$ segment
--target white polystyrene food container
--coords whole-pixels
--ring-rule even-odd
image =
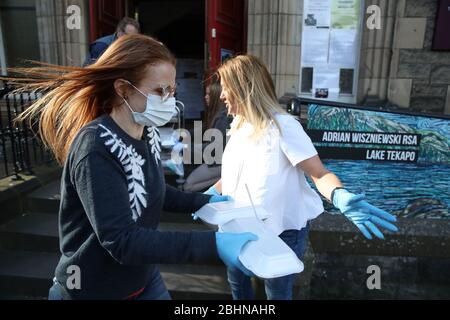
[[[239,258],[243,265],[257,276],[266,279],[274,278],[302,272],[304,268],[303,264],[292,250],[276,234],[266,227],[261,220],[267,218],[271,215],[261,206],[255,206],[258,218],[255,215],[253,207],[232,201],[207,204],[195,214],[206,223],[219,226],[220,232],[240,233],[245,232],[252,232],[258,236],[258,240],[248,242],[241,251]]]
[[[258,236],[258,240],[247,243],[242,250],[239,258],[243,265],[254,273],[258,277],[267,279],[285,276],[291,274],[302,272],[304,268],[303,264],[289,246],[284,242],[274,233],[265,227],[262,222],[253,217],[248,218],[234,219],[221,226],[221,231],[237,233],[246,232],[252,232]]]
[[[227,222],[237,218],[242,218],[255,217],[255,213],[252,206],[250,206],[247,204],[234,201],[226,201],[222,202],[218,202],[212,203],[207,204],[200,209],[195,213],[200,219],[207,223],[211,225],[219,226],[219,227]],[[257,215],[259,219],[266,219],[271,215],[261,206],[256,206],[255,208]]]

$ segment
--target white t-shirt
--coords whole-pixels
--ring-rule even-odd
[[[224,152],[222,162],[222,194],[229,195],[237,201],[250,203],[245,184],[247,185],[255,205],[261,205],[272,215],[263,223],[279,235],[284,231],[292,229],[299,230],[306,226],[307,221],[315,218],[324,211],[321,198],[309,185],[302,170],[295,165],[318,154],[316,149],[298,121],[289,115],[277,114],[276,118],[282,130],[281,136],[274,123],[258,140],[250,136],[253,131],[253,125],[246,123],[231,135]]]

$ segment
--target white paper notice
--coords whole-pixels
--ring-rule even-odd
[[[303,30],[302,51],[302,63],[304,66],[309,65],[314,65],[320,63],[328,63],[329,45],[329,35],[330,37],[329,29],[314,29],[312,30]]]
[[[305,0],[304,4],[305,6],[304,10],[305,14],[304,25],[311,27],[311,26],[318,27],[329,27],[331,22],[331,0]]]
[[[356,52],[357,34],[356,30],[348,29],[332,29],[330,35],[330,53],[329,64],[341,65],[339,66],[344,67],[354,68],[356,61]]]
[[[336,98],[339,94],[339,87],[340,71],[338,68],[322,67],[315,67],[313,75],[313,94],[316,94],[316,97],[319,97],[316,90],[326,90],[327,98]]]
[[[324,99],[335,101],[339,101],[345,98],[340,96],[340,69],[351,69],[356,70],[357,59],[359,50],[359,41],[360,31],[358,27],[360,22],[361,5],[359,0],[304,0],[304,10],[301,46],[301,68],[313,68],[312,91],[313,98]],[[307,83],[309,93],[311,87],[311,83]],[[302,79],[302,82],[307,80]]]

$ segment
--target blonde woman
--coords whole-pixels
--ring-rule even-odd
[[[175,58],[165,46],[150,37],[142,35],[126,35],[115,41],[93,65],[83,68],[48,65],[38,68],[12,70],[25,76],[20,82],[24,89],[44,89],[44,96],[23,113],[19,119],[39,120],[40,135],[64,168],[61,180],[61,201],[59,213],[59,230],[61,257],[56,268],[54,284],[49,291],[49,299],[171,299],[156,265],[162,263],[203,263],[220,258],[229,266],[247,272],[237,258],[243,245],[256,237],[251,234],[220,234],[212,232],[174,232],[157,230],[161,210],[191,213],[208,202],[223,201],[228,198],[194,193],[183,193],[165,184],[159,151],[161,150],[157,128],[170,120],[175,110],[174,88],[175,82]],[[78,271],[79,281],[71,281],[75,265]]]
[[[356,195],[346,190],[338,178],[324,167],[310,139],[296,120],[279,107],[273,82],[267,69],[259,59],[253,56],[242,55],[226,61],[218,70],[222,87],[222,98],[228,110],[235,118],[231,126],[230,137],[223,156],[221,180],[208,191],[212,194],[227,194],[239,201],[248,201],[247,185],[254,202],[262,205],[273,215],[263,223],[290,246],[300,259],[303,255],[308,234],[308,222],[324,212],[321,197],[308,185],[305,175],[309,176],[323,196],[328,199],[348,218],[355,224],[368,239],[372,238],[371,233],[382,239],[383,235],[378,228],[380,226],[394,232],[396,228],[391,222],[396,222],[395,217],[367,203],[364,199],[364,195]],[[266,295],[268,299],[292,299],[292,291],[294,275],[265,280]],[[234,299],[253,299],[250,278],[237,269],[228,269],[228,277]]]

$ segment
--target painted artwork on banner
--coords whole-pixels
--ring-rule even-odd
[[[356,109],[322,106],[311,104],[308,109],[308,120],[307,131],[327,168],[336,173],[345,185],[351,186],[353,192],[365,192],[369,201],[401,217],[432,218],[450,219],[450,119],[406,115]],[[331,205],[327,210],[333,211]]]

